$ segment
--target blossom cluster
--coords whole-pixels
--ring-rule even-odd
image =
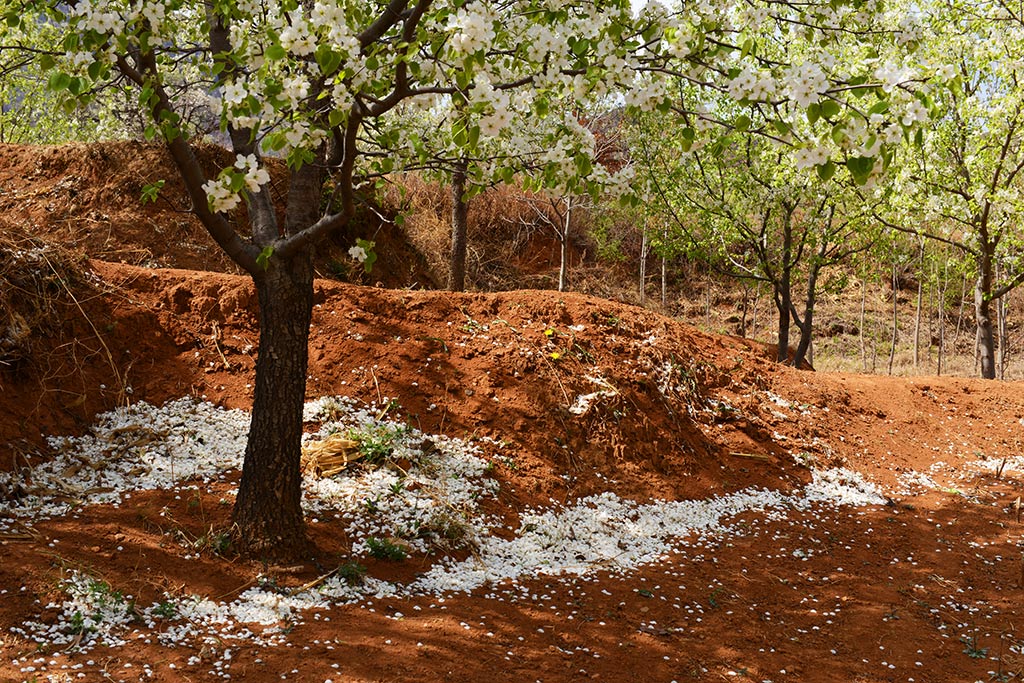
[[[468,135],[458,143],[464,148],[509,139],[532,118],[548,120],[549,127],[561,124],[546,111],[556,101],[572,109],[614,99],[637,111],[651,111],[679,105],[679,78],[714,112],[720,93],[741,104],[770,101],[790,125],[801,109],[825,103],[840,105],[841,113],[827,115],[827,126],[778,139],[794,146],[798,166],[815,165],[835,146],[873,156],[930,117],[929,108],[912,94],[921,72],[894,49],[917,44],[925,33],[916,16],[883,15],[876,0],[854,7],[841,3],[812,4],[796,18],[784,5],[754,1],[735,6],[715,0],[702,0],[674,10],[654,0],[633,14],[627,6],[595,0],[497,5],[491,2],[441,3],[429,8],[411,33],[402,21],[364,46],[359,39],[374,16],[344,0],[321,0],[298,6],[240,0],[223,16],[231,49],[206,66],[215,83],[223,126],[252,131],[264,149],[288,155],[290,162],[302,163],[359,109],[358,120],[377,119],[374,130],[401,129],[392,101],[406,99],[420,113],[453,106],[446,93],[457,91],[469,97]],[[174,26],[198,26],[195,17],[206,14],[194,0],[170,3],[165,0],[82,0],[70,10],[75,31],[102,39],[68,43],[67,63],[81,74],[98,58],[110,64],[115,52],[126,53],[147,32],[165,39],[159,50],[174,54]],[[835,86],[851,79],[851,68],[874,79],[895,104],[880,121],[868,120],[846,101],[848,89]],[[254,169],[239,167],[203,186],[215,210],[228,211],[239,204],[241,188],[259,191]],[[593,165],[578,160],[581,154],[593,159],[592,149],[572,141],[547,147],[545,163],[572,186],[567,174],[590,175]],[[389,135],[374,135],[390,159],[403,147],[419,154],[449,152],[431,142],[439,136]],[[696,131],[736,115],[697,115]],[[769,26],[802,26],[781,43]],[[839,42],[860,30],[864,41]],[[886,21],[887,30],[869,31],[875,21]],[[403,86],[396,92],[398,68],[403,69]],[[182,39],[181,50],[190,51],[193,43]],[[693,150],[705,143],[694,139]]]
[[[225,212],[233,210],[240,202],[239,192],[243,187],[254,194],[260,192],[263,185],[270,181],[270,176],[266,169],[260,167],[259,162],[255,154],[245,156],[238,154],[233,168],[225,170],[217,179],[209,181],[203,185],[203,190],[206,192],[211,209],[216,212]]]

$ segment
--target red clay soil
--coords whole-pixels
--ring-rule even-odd
[[[889,504],[825,512],[791,511],[774,519],[746,512],[728,537],[695,540],[690,551],[628,573],[528,581],[439,598],[387,598],[305,615],[278,648],[231,643],[230,678],[251,681],[665,681],[1004,681],[1024,679],[1024,532],[1020,512],[1024,471],[997,463],[1022,455],[1024,395],[1021,384],[945,378],[907,379],[803,372],[775,365],[762,345],[708,334],[640,309],[577,295],[534,291],[468,295],[392,290],[318,281],[307,396],[347,395],[372,404],[397,399],[396,414],[428,433],[503,440],[516,454],[517,468],[498,468],[498,509],[511,519],[528,506],[548,506],[606,490],[637,500],[703,498],[756,485],[791,491],[810,480],[810,467],[845,466],[886,488]],[[223,273],[149,268],[97,260],[62,305],[60,326],[36,344],[32,357],[0,371],[0,468],[23,469],[46,457],[43,436],[85,432],[98,411],[139,399],[157,404],[189,394],[229,407],[249,407],[257,339],[255,297],[247,278]],[[60,577],[81,568],[147,605],[167,591],[230,600],[267,573],[282,586],[299,586],[348,559],[346,532],[329,521],[309,525],[320,552],[317,563],[278,568],[189,549],[170,541],[157,510],[167,510],[181,532],[195,537],[226,524],[231,508],[221,502],[230,482],[178,499],[173,492],[139,492],[123,504],[82,507],[77,518],[40,521],[0,542],[0,681],[211,681],[225,678],[211,666],[226,644],[174,649],[141,639],[83,655],[31,643],[10,631],[27,620],[50,619]],[[25,206],[29,221],[52,209],[67,223],[83,221],[70,204],[50,204],[54,187],[40,176],[38,190],[0,193],[8,211]],[[144,252],[119,232],[110,242],[96,232],[82,242],[97,258]],[[424,571],[427,559],[414,557],[400,564],[366,560],[370,575],[388,578]],[[185,246],[180,265],[225,269],[219,255]],[[111,224],[123,193],[130,201],[138,189],[109,187]],[[601,391],[592,408],[573,413],[578,397]],[[79,178],[77,193],[92,194],[100,178]],[[975,460],[992,465],[990,474],[968,468]]]

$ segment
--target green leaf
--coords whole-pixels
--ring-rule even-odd
[[[745,40],[741,48],[740,59],[744,59],[749,55],[753,53],[756,45],[752,38],[747,38],[749,39]]]
[[[575,161],[579,175],[583,177],[589,176],[593,169],[592,159],[585,154],[576,155]]]
[[[334,52],[328,45],[321,45],[316,49],[315,58],[317,63],[320,67],[323,74],[327,76],[333,75],[338,69],[342,61],[341,54]]]
[[[165,180],[162,179],[152,183],[143,186],[140,199],[142,203],[151,202],[155,203],[160,191],[165,186]]]
[[[784,121],[780,120],[773,121],[773,126],[780,136],[785,136],[789,134],[791,130],[790,126]]]
[[[330,111],[328,118],[330,127],[333,128],[340,126],[347,118],[347,112],[335,109]]]
[[[819,177],[822,181],[828,181],[833,177],[836,169],[835,164],[830,160],[825,163],[816,166],[816,170]]]
[[[743,132],[748,130],[751,124],[751,119],[745,115],[741,115],[734,120],[734,126],[738,131]]]
[[[280,60],[286,57],[287,52],[279,43],[274,43],[267,47],[265,51],[265,58],[272,61]]]
[[[847,167],[854,179],[858,184],[862,184],[866,183],[874,166],[874,158],[870,157],[850,157],[846,162]]]
[[[52,69],[56,64],[55,60],[52,56],[47,54],[43,54],[39,59],[39,65],[42,71],[48,71]]]
[[[831,119],[835,117],[840,113],[841,109],[839,104],[833,100],[825,100],[821,105],[821,115],[827,119]]]
[[[88,74],[90,78],[94,81],[99,80],[100,76],[104,67],[103,62],[95,61],[89,65],[88,70]]]
[[[53,72],[48,79],[48,88],[55,91],[67,90],[69,86],[72,78],[67,74],[62,72]]]
[[[831,134],[831,138],[837,145],[842,146],[843,142],[847,137],[844,124],[842,123],[837,123],[832,127]]]
[[[680,133],[683,139],[692,143],[695,139],[696,135],[695,130],[691,127],[685,127],[681,129]]]
[[[821,106],[817,103],[813,103],[808,106],[806,114],[808,123],[813,125],[821,116]]]
[[[262,269],[266,271],[269,267],[269,260],[274,252],[274,246],[266,246],[256,258],[257,265]]]
[[[68,86],[68,90],[72,95],[76,96],[80,95],[87,90],[87,83],[83,78],[77,77],[72,77]]]
[[[868,113],[869,115],[878,114],[883,114],[887,112],[890,106],[889,101],[883,100],[878,102],[869,109]]]

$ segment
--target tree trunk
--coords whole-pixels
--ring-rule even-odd
[[[888,374],[892,375],[898,337],[898,294],[899,288],[897,266],[893,263],[892,272],[892,290],[893,302],[892,331],[890,351],[888,362]]]
[[[641,237],[640,264],[639,262],[640,274],[639,298],[641,307],[645,305],[646,295],[646,271],[647,249],[648,249],[646,220],[643,228]]]
[[[987,279],[983,274],[978,280],[975,291],[975,307],[977,323],[977,349],[981,366],[981,377],[987,379],[995,379],[995,338],[991,310],[991,301],[989,297],[991,284],[990,275]]]
[[[301,506],[301,485],[300,452],[308,358],[308,341],[313,301],[313,271],[311,250],[304,250],[289,260],[271,259],[266,274],[255,279],[260,311],[260,335],[252,416],[241,481],[232,517],[234,540],[238,549],[248,555],[275,559],[294,558],[308,549]]]
[[[925,249],[923,239],[920,245],[918,271],[918,281],[916,305],[916,311],[914,331],[914,339],[913,362],[916,371],[920,365],[921,329],[922,322],[923,298],[924,291],[923,284],[925,277],[924,266]]]
[[[996,364],[996,375],[998,379],[1004,380],[1008,353],[1008,332],[1006,316],[1006,299],[1005,295],[998,298],[996,302],[997,363]],[[996,281],[1000,281],[1001,273],[997,262],[996,271]]]
[[[859,322],[859,331],[860,351],[863,371],[868,372],[865,338],[866,326],[866,279],[862,279],[862,291]]]
[[[572,196],[565,198],[565,211],[562,228],[560,234],[560,262],[558,286],[558,291],[563,292],[567,290],[568,284],[568,273],[570,253],[570,232],[573,202]]]
[[[966,273],[962,276],[961,287],[960,302],[958,312],[957,322],[953,342],[954,354],[961,333],[964,316],[964,312],[967,290],[967,276]]]
[[[667,310],[667,260],[666,256],[662,255],[661,260],[661,301],[663,310]]]
[[[936,375],[941,376],[943,371],[943,366],[945,347],[945,321],[946,317],[945,308],[945,299],[948,288],[947,270],[948,266],[948,258],[944,258],[940,282],[938,284],[937,301],[936,306],[938,334],[937,365]]]
[[[816,301],[816,285],[820,270],[817,265],[812,265],[809,272],[803,320],[799,322],[800,338],[793,360],[793,366],[799,368],[805,361],[813,367],[808,357],[812,340],[814,312]]]
[[[453,173],[451,187],[452,212],[451,217],[451,238],[449,268],[448,289],[452,291],[465,291],[465,285],[467,249],[468,239],[468,213],[469,203],[465,198],[468,162],[463,159],[458,162]]]
[[[776,306],[779,314],[778,331],[777,329],[778,338],[777,361],[785,364],[788,360],[789,333],[791,324],[791,307],[792,303],[788,280],[788,271],[783,281],[776,288],[775,296]]]

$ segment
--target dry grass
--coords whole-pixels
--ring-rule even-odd
[[[56,333],[60,326],[60,312],[67,304],[71,284],[85,282],[84,258],[58,246],[29,235],[23,230],[10,225],[0,228],[0,368],[12,369],[31,358],[40,339]]]
[[[543,208],[544,200],[515,187],[498,186],[471,198],[468,217],[467,289],[489,291],[550,287],[557,284],[558,254],[557,248],[539,246],[554,240],[553,230],[544,222],[557,220],[550,211]],[[419,253],[424,255],[433,278],[438,282],[446,282],[450,273],[449,256],[450,252],[452,200],[449,187],[413,174],[401,176],[384,197],[386,206],[405,215],[404,229],[408,240]]]

